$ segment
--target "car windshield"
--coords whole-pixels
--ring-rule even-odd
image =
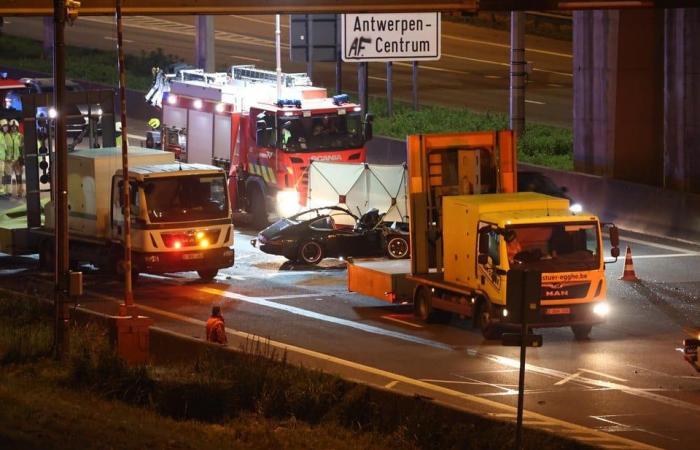
[[[558,272],[582,270],[591,270],[599,268],[599,250],[598,228],[596,222],[582,222],[578,223],[546,224],[507,227],[513,232],[512,239],[506,242],[507,255],[511,267],[515,267],[539,270],[543,272]]]
[[[227,218],[229,213],[225,179],[223,175],[190,175],[150,179],[143,186],[149,218],[151,222],[197,221]]]
[[[342,115],[329,114],[306,117],[280,117],[279,135],[277,141],[282,149],[294,152],[300,152],[324,150],[331,150],[357,148],[364,145],[361,117],[359,113],[350,113]]]

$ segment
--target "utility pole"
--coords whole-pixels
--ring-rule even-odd
[[[275,36],[276,58],[276,79],[277,99],[281,99],[282,95],[282,80],[281,57],[281,19],[279,13],[275,17]]]
[[[341,38],[340,32],[341,24],[340,16],[338,13],[336,16],[336,46],[337,50],[336,54],[335,77],[336,82],[335,89],[336,94],[342,94],[342,49],[340,44]]]
[[[386,63],[387,93],[387,114],[390,118],[393,114],[393,63],[390,61]]]
[[[125,316],[134,316],[134,307],[132,285],[131,237],[131,223],[130,219],[131,215],[130,202],[131,197],[130,193],[131,187],[129,181],[128,146],[127,119],[126,110],[125,87],[126,82],[125,75],[123,40],[122,7],[122,0],[116,0],[116,9],[115,16],[117,32],[119,87],[120,108],[122,127],[122,152],[123,196],[122,194],[124,224],[123,225],[123,241],[124,245],[123,264],[125,286],[124,287],[124,304],[120,306],[120,315]]]
[[[359,62],[358,65],[358,93],[363,114],[366,114],[368,111],[368,62]]]
[[[525,75],[526,71],[525,52],[525,17],[523,11],[513,11],[511,14],[511,50],[510,73],[510,127],[515,133],[517,137],[520,137],[525,128]]]
[[[65,41],[64,36],[66,17],[66,0],[54,0],[54,35],[53,58],[54,92],[54,108],[57,113],[55,121],[55,152],[56,162],[55,177],[53,185],[55,205],[54,244],[55,263],[54,268],[54,302],[55,314],[53,352],[54,358],[61,359],[65,351],[65,323],[67,319],[66,301],[67,293],[69,257],[68,252],[68,209],[67,186],[67,150],[66,127],[65,88]]]
[[[412,97],[413,109],[417,111],[419,107],[418,100],[418,61],[412,61]]]
[[[215,33],[214,16],[210,15],[198,15],[196,18],[196,52],[195,59],[198,68],[202,69],[206,72],[215,72]]]
[[[314,59],[313,50],[313,14],[306,14],[307,26],[307,31],[306,35],[307,41],[307,74],[309,78],[313,80],[313,57]]]

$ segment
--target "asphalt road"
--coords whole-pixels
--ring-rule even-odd
[[[235,236],[236,266],[221,272],[213,283],[202,283],[193,272],[166,276],[143,276],[136,285],[135,298],[142,312],[154,318],[157,326],[203,339],[204,323],[213,304],[221,304],[233,346],[242,345],[253,336],[271,340],[272,346],[288,351],[289,359],[411,394],[417,393],[504,419],[514,418],[517,394],[518,349],[484,340],[468,321],[455,318],[448,324],[424,324],[414,319],[407,305],[391,305],[346,291],[344,262],[332,259],[324,261],[321,268],[288,267],[283,258],[263,254],[250,246],[251,231],[238,229]],[[623,243],[632,246],[639,283],[619,282],[623,261],[608,265],[609,300],[613,311],[608,322],[594,329],[590,341],[577,343],[567,328],[538,330],[544,336],[544,347],[528,351],[526,382],[526,424],[572,435],[589,443],[610,448],[697,448],[697,425],[700,419],[700,378],[676,350],[686,331],[700,324],[700,247],[635,235],[623,235]],[[121,284],[107,275],[92,272],[85,266],[87,295],[80,304],[92,309],[115,314],[121,298]],[[48,284],[52,276],[34,271],[35,259],[0,258],[0,286],[23,285],[27,279]]]
[[[508,112],[509,34],[506,32],[442,21],[442,55],[441,60],[421,63],[419,77],[421,103],[462,106],[481,111]],[[529,120],[571,127],[572,117],[572,54],[570,42],[532,36],[526,36],[526,59],[532,63],[533,71],[527,84],[526,101],[526,115]],[[216,55],[217,67],[226,67],[235,64],[252,64],[274,70],[274,18],[270,16],[216,16]],[[124,43],[127,52],[136,54],[161,48],[190,62],[194,60],[194,18],[186,16],[140,17],[125,17]],[[114,50],[116,37],[112,19],[108,17],[82,17],[71,27],[67,28],[66,39],[70,45]],[[5,21],[4,33],[42,39],[44,22],[38,18],[11,18]],[[409,63],[394,63],[394,89],[396,99],[411,101],[411,69]],[[383,63],[370,63],[370,95],[384,95],[386,87],[386,69]],[[315,63],[313,77],[314,81],[333,90],[335,85],[335,63]],[[285,15],[282,20],[283,70],[289,72],[306,71],[306,64],[289,63],[288,40],[289,36],[288,19]],[[357,91],[356,64],[343,64],[343,88],[351,91]]]

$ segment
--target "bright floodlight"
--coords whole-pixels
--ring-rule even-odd
[[[177,100],[177,96],[175,95],[168,95],[167,102],[168,100],[168,104],[172,105],[176,104]]]
[[[193,106],[197,109],[201,109],[203,105],[202,100],[200,99],[195,99],[193,103]]]
[[[595,305],[593,309],[593,312],[597,315],[601,317],[604,317],[608,315],[610,311],[610,308],[607,302],[600,302]]]
[[[575,203],[571,205],[569,209],[570,211],[571,212],[575,214],[581,213],[583,210],[583,209],[582,205],[578,203]]]
[[[221,113],[223,113],[225,108],[224,104],[222,103],[218,103],[215,108],[216,112]]]
[[[57,117],[57,113],[56,109],[52,107],[52,108],[49,109],[48,114],[48,115],[50,119],[54,119]]]
[[[276,199],[277,201],[277,210],[280,217],[288,217],[293,215],[300,211],[301,207],[299,203],[299,193],[295,190],[282,190],[277,193]]]

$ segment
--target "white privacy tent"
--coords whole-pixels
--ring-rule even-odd
[[[334,163],[313,161],[309,168],[307,206],[312,207],[321,207],[338,205],[347,207],[350,211],[359,216],[373,208],[378,209],[380,213],[387,212],[383,221],[408,222],[407,173],[406,165],[377,165],[361,163]]]

